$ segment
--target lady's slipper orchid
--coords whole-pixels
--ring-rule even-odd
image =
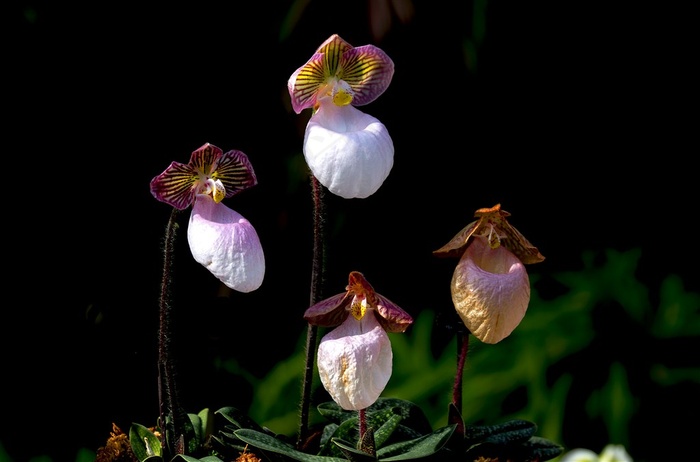
[[[353,47],[336,34],[332,36],[322,44],[308,62],[296,70],[288,80],[288,89],[294,111],[298,114],[304,109],[313,108],[314,112],[306,128],[304,140],[304,154],[312,174],[333,193],[345,198],[365,198],[377,191],[387,177],[393,165],[394,145],[386,127],[377,119],[360,111],[355,107],[370,103],[385,91],[390,83],[394,72],[394,63],[382,50],[372,45]]]
[[[496,343],[510,335],[524,317],[530,298],[530,289],[529,278],[524,265],[545,260],[538,250],[513,227],[507,221],[508,213],[497,205],[491,208],[479,209],[474,216],[479,219],[471,223],[461,231],[447,244],[433,253],[438,257],[460,257],[451,282],[452,299],[456,310],[465,325],[474,336],[486,343]]]
[[[361,410],[367,408],[377,400],[391,377],[393,356],[387,332],[403,332],[414,322],[411,316],[395,304],[376,292],[360,272],[351,272],[345,293],[338,294],[320,302],[307,309],[304,317],[310,324],[325,327],[338,326],[322,338],[317,352],[319,374],[322,384],[337,404],[346,410]]]
[[[155,198],[180,210],[193,206],[188,227],[188,241],[195,260],[204,266],[228,287],[241,292],[249,292],[258,288],[262,283],[265,271],[264,253],[257,234],[252,224],[238,213],[225,206],[221,201],[257,184],[257,179],[247,156],[242,151],[232,150],[224,154],[221,149],[211,144],[207,143],[192,153],[189,164],[173,162],[166,170],[151,181],[151,192]]]
[[[563,455],[559,462],[633,462],[633,460],[627,452],[624,446],[620,445],[608,444],[599,455],[588,449],[575,449]]]

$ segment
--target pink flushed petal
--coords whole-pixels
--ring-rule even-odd
[[[497,343],[512,333],[524,316],[530,300],[530,290],[529,279],[524,265],[516,256],[503,246],[491,250],[486,237],[476,236],[466,250],[454,272],[451,285],[452,299],[456,310],[466,326],[475,337],[486,343]]]
[[[221,203],[216,203],[209,195],[198,195],[195,200],[188,227],[188,240],[193,257],[230,288],[242,292],[250,292],[259,288],[263,281],[265,270],[265,262],[263,250],[257,234],[252,224],[238,213]]]
[[[322,384],[337,404],[347,410],[359,410],[367,408],[377,400],[386,386],[391,376],[393,355],[389,338],[374,316],[371,314],[358,321],[351,315],[339,326],[324,336],[320,342],[317,355],[319,374]]]
[[[333,193],[344,198],[365,198],[376,192],[388,176],[393,166],[394,148],[393,142],[385,126],[377,119],[362,112],[350,105],[340,107],[335,105],[328,99],[323,99],[318,111],[312,116],[307,126],[304,141],[304,154],[308,165],[316,178]]]

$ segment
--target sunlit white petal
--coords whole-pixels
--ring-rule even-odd
[[[592,451],[587,449],[575,449],[565,454],[564,454],[560,460],[560,462],[598,462],[598,455]]]
[[[351,105],[338,107],[328,99],[324,99],[319,109],[311,118],[306,129],[304,143],[304,154],[308,165],[316,179],[333,193],[344,198],[365,198],[376,192],[388,176],[393,166],[394,148],[393,142],[385,126],[377,119],[360,111]]]
[[[390,341],[387,334],[377,321],[372,312],[358,321],[351,315],[339,326],[324,336],[319,345],[317,356],[319,374],[322,384],[337,404],[347,410],[359,410],[367,408],[377,400],[389,381],[392,371],[392,353]]]
[[[262,247],[255,229],[249,221],[222,203],[217,203],[208,195],[197,195],[192,211],[188,227],[188,239],[191,251],[195,259],[230,288],[242,292],[249,292],[259,288],[262,283],[265,271],[265,261]]]
[[[605,447],[600,455],[599,462],[632,462],[632,458],[630,456],[627,452],[624,446],[620,445],[610,444]]]

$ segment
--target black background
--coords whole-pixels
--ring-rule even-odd
[[[487,2],[484,38],[467,66],[463,43],[475,37],[473,2],[413,2],[414,15],[404,23],[395,14],[389,31],[381,37],[372,36],[366,2],[347,4],[311,0],[295,22],[286,23],[293,2],[240,2],[163,4],[20,2],[3,8],[7,35],[3,45],[5,173],[5,293],[2,314],[3,393],[0,441],[16,460],[47,453],[59,460],[72,460],[78,447],[98,449],[114,423],[151,422],[158,413],[154,364],[162,238],[171,208],[152,197],[147,184],[173,161],[188,162],[191,152],[206,142],[247,153],[260,183],[226,203],[255,224],[266,252],[267,272],[262,288],[252,294],[222,293],[218,281],[189,257],[185,236],[186,212],[183,216],[176,263],[175,311],[183,378],[185,406],[190,410],[231,405],[244,408],[252,390],[211,368],[212,357],[230,354],[259,376],[293,351],[305,327],[301,316],[309,301],[312,206],[301,146],[307,114],[290,111],[286,80],[334,32],[354,45],[377,44],[393,58],[397,69],[388,91],[362,110],[382,120],[395,143],[395,165],[378,193],[364,200],[344,200],[328,194],[328,252],[327,295],[343,291],[350,270],[361,270],[378,290],[416,316],[421,310],[448,310],[452,262],[436,261],[431,254],[471,220],[475,209],[501,203],[515,225],[547,258],[531,270],[541,275],[580,268],[582,250],[643,249],[638,277],[653,288],[668,274],[681,274],[688,290],[700,291],[694,266],[698,256],[695,219],[697,134],[696,83],[690,72],[695,55],[690,15],[672,3],[606,2]]]

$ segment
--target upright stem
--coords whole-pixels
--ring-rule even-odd
[[[182,438],[184,434],[184,419],[186,415],[180,407],[175,379],[175,368],[171,349],[172,333],[171,319],[172,315],[172,307],[170,299],[171,292],[175,237],[178,226],[176,220],[179,210],[173,208],[166,230],[164,245],[163,271],[159,304],[158,364],[158,386],[160,421],[161,430],[163,434],[161,442],[164,460],[169,460],[172,453],[182,453]],[[177,447],[168,447],[167,435],[172,435]]]
[[[461,329],[458,329],[457,338],[457,364],[452,396],[452,408],[458,414],[449,416],[450,423],[457,424],[456,433],[464,435],[464,424],[461,416],[462,412],[462,401],[463,373],[468,351],[470,332],[465,332]]]
[[[365,408],[358,410],[358,414],[359,428],[358,426],[359,433],[359,437],[360,441],[362,441],[367,430],[366,410]]]
[[[468,351],[469,339],[469,333],[465,333],[460,330],[457,335],[457,367],[453,391],[453,397],[452,401],[455,406],[461,413],[462,409],[462,391],[463,373]]]
[[[325,245],[324,232],[325,216],[324,191],[322,186],[314,175],[311,175],[313,210],[313,250],[310,295],[310,306],[316,303],[322,299],[322,289],[325,277]],[[305,350],[306,356],[303,382],[302,387],[302,395],[300,417],[300,424],[297,443],[297,448],[301,449],[307,441],[309,430],[308,426],[312,384],[313,380],[314,362],[318,332],[318,327],[308,323]]]

